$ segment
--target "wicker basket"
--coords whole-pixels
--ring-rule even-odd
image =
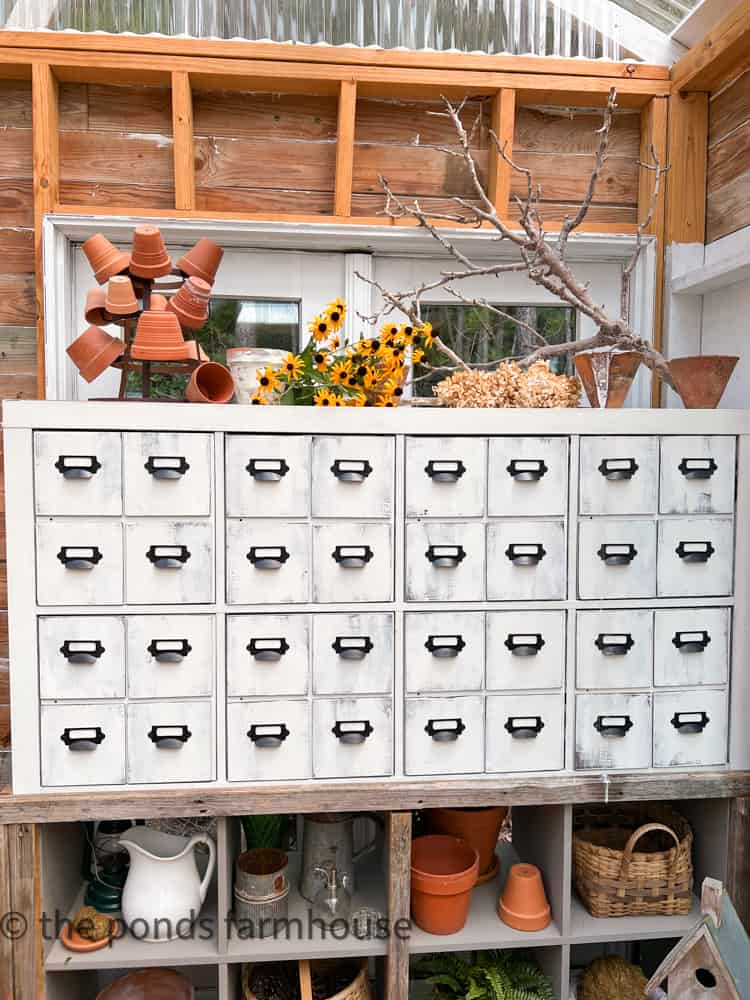
[[[326,1000],[373,1000],[368,975],[368,966],[367,959],[361,959],[359,973],[348,986]],[[311,968],[319,968],[323,966],[334,964],[337,960],[333,959],[311,961],[305,960],[299,961],[299,970],[301,994],[302,1000],[312,1000]],[[252,965],[244,965],[242,975],[242,986],[244,1000],[258,1000],[249,988],[249,975]]]
[[[692,831],[687,821],[669,808],[645,804],[616,807],[588,807],[576,811],[574,822],[573,847],[574,885],[587,910],[595,917],[612,917],[642,915],[688,915],[693,905]]]

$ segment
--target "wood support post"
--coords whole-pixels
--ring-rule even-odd
[[[505,88],[497,92],[492,101],[490,127],[496,136],[500,146],[510,158],[513,154],[514,131],[516,103],[514,90]],[[500,218],[504,219],[508,218],[512,170],[503,159],[493,141],[490,139],[490,150],[488,174],[488,194]]]
[[[338,107],[334,215],[341,217],[351,216],[355,129],[356,123],[357,83],[353,80],[342,80],[340,85]]]
[[[750,798],[733,798],[730,803],[727,870],[727,890],[746,929],[750,934]]]
[[[44,996],[40,931],[41,895],[39,852],[39,828],[29,823],[0,827],[0,906],[5,917],[0,940],[0,998],[10,1000],[39,1000]]]
[[[388,903],[388,918],[390,934],[387,962],[387,1000],[408,1000],[409,990],[409,957],[408,924],[410,913],[410,884],[412,817],[411,812],[392,812],[387,814],[386,840],[389,860]]]
[[[44,312],[44,280],[42,262],[42,227],[44,216],[54,210],[59,200],[59,181],[60,165],[59,140],[58,83],[48,63],[34,63],[32,67],[33,180],[35,235],[35,280],[37,317],[37,395],[43,399],[45,391]]]
[[[673,95],[669,101],[669,154],[670,172],[667,179],[667,243],[705,243],[707,157],[708,153],[708,93],[690,93]]]
[[[194,211],[196,206],[194,156],[193,102],[191,85],[189,73],[182,71],[172,71],[171,78],[173,136],[173,163],[175,187],[175,208],[184,211]]]

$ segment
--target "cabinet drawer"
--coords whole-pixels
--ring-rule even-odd
[[[113,432],[69,432],[39,431],[34,434],[34,481],[35,507],[37,515],[84,515],[117,516],[122,513],[122,459],[120,434]]]
[[[484,766],[484,697],[473,696],[407,699],[405,706],[405,773],[411,775],[482,773]]]
[[[313,601],[320,603],[371,602],[391,601],[393,597],[392,531],[389,524],[343,521],[313,525]]]
[[[568,479],[568,439],[562,438],[509,437],[489,439],[488,514],[499,517],[512,513],[517,516],[565,516],[567,511]]]
[[[561,611],[513,611],[509,612],[487,612],[487,689],[502,690],[560,688],[564,682],[565,670],[565,613]]]
[[[484,614],[480,612],[416,612],[404,614],[405,669],[406,687],[409,692],[479,690],[483,687],[485,656]]]
[[[394,661],[394,628],[393,615],[389,613],[366,613],[362,614],[317,614],[313,620],[313,693],[317,695],[337,695],[390,693],[393,683]]]
[[[383,776],[393,774],[393,726],[392,703],[389,698],[344,698],[340,699],[321,699],[313,703],[313,774],[319,778],[350,778]]]
[[[124,514],[131,516],[206,516],[211,513],[212,473],[212,445],[210,435],[205,433],[131,432],[124,435]]]
[[[37,599],[40,605],[114,605],[123,603],[123,557],[122,526],[119,521],[75,519],[39,519],[36,526]]]
[[[560,600],[566,597],[566,564],[565,529],[562,521],[504,520],[489,524],[487,530],[487,600]]]
[[[648,768],[651,764],[651,694],[583,694],[576,697],[576,768],[609,770]]]
[[[406,513],[408,517],[434,516],[447,518],[480,516],[485,512],[487,444],[485,439],[469,437],[438,438],[434,437],[412,437],[406,439]]]
[[[641,598],[654,597],[656,592],[656,523],[648,520],[597,520],[582,520],[579,525],[579,599]]]
[[[658,440],[654,437],[636,437],[602,436],[598,437],[582,437],[580,444],[580,485],[579,508],[581,514],[633,515],[655,513],[657,505],[658,467]]]
[[[125,737],[125,710],[122,704],[69,704],[41,706],[41,784],[50,787],[72,786],[117,785],[125,783],[126,742]]]
[[[229,519],[226,523],[227,548],[226,552],[227,600],[229,604],[264,604],[303,603],[309,600],[310,529],[308,523],[297,523],[280,520]]]
[[[306,615],[231,615],[227,617],[227,692],[229,696],[271,696],[304,695],[308,692],[310,636],[310,617]]]
[[[733,518],[676,518],[659,522],[658,595],[665,597],[680,597],[721,596],[729,595],[733,592],[734,529]]]
[[[390,517],[393,510],[395,463],[394,438],[369,436],[314,437],[312,447],[312,515],[324,517]]]
[[[485,531],[483,523],[473,522],[415,522],[406,524],[406,578],[405,587],[406,601],[479,601],[484,599],[485,559]]]
[[[310,747],[310,707],[307,701],[293,700],[231,701],[227,707],[227,738],[228,780],[234,781],[277,780],[295,780],[309,778],[311,774]]]
[[[302,436],[225,435],[226,514],[230,516],[283,517],[307,517],[310,506],[310,438]]]
[[[734,509],[735,481],[735,438],[726,436],[692,436],[688,437],[666,437],[661,439],[660,490],[660,512],[667,514],[713,514],[732,513]]]
[[[214,527],[209,521],[174,521],[143,519],[125,524],[126,548],[126,601],[130,604],[204,604],[214,600]]]
[[[726,684],[729,674],[730,636],[730,613],[728,608],[694,608],[655,611],[655,685],[659,687],[692,686],[707,684]]]
[[[639,688],[651,686],[653,674],[653,612],[649,610],[616,609],[611,611],[578,611],[577,616],[576,682],[578,688],[601,689]]]
[[[128,782],[135,784],[205,781],[213,780],[215,763],[215,743],[212,702],[208,701],[160,701],[127,704]]]
[[[728,730],[727,719],[727,694],[725,690],[657,692],[654,696],[653,767],[672,767],[688,765],[716,765],[725,764],[727,760]]]
[[[38,628],[39,652],[39,686],[41,699],[109,699],[125,697],[125,637],[124,624],[122,618],[102,616],[72,617],[44,617],[39,619]]]
[[[493,695],[487,697],[487,737],[486,768],[488,772],[513,772],[559,770],[564,767],[564,698],[560,694],[525,695]]]
[[[128,694],[131,699],[190,697],[210,696],[214,692],[215,660],[214,616],[176,614],[164,615],[130,616],[127,621],[128,679]]]

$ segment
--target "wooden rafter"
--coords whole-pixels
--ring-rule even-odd
[[[191,84],[189,74],[183,71],[173,71],[171,81],[173,133],[173,159],[175,186],[175,207],[182,211],[193,211],[196,206],[193,121],[193,106]]]
[[[33,65],[32,88],[33,169],[34,214],[35,224],[35,276],[37,319],[37,392],[40,397],[44,397],[45,371],[43,304],[44,289],[42,259],[42,228],[44,216],[53,211],[59,199],[60,155],[59,151],[58,104],[58,83],[49,65],[42,63]]]
[[[510,159],[513,155],[513,146],[516,108],[515,91],[508,89],[503,89],[496,94],[492,101],[490,126],[497,138],[500,147]],[[488,194],[499,215],[504,218],[508,217],[512,170],[507,161],[501,156],[497,146],[493,141],[490,145],[490,155],[488,179]]]
[[[743,0],[672,68],[672,80],[675,91],[713,91],[733,70],[750,65],[750,0]]]
[[[345,217],[351,216],[353,171],[354,163],[354,147],[356,120],[357,82],[350,80],[341,80],[339,96],[337,124],[337,143],[335,177],[334,216]]]
[[[667,187],[667,243],[703,243],[705,239],[708,120],[708,93],[697,92],[684,94],[676,93],[670,98],[669,121],[669,155],[670,171]]]

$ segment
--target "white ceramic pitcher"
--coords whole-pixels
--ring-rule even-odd
[[[151,942],[167,941],[190,935],[192,926],[199,916],[215,866],[215,844],[210,837],[200,834],[188,838],[165,833],[143,826],[136,826],[118,841],[129,852],[130,866],[122,897],[122,916],[128,930],[140,940]],[[196,844],[206,844],[209,853],[207,866],[202,878],[199,872],[194,851]]]

